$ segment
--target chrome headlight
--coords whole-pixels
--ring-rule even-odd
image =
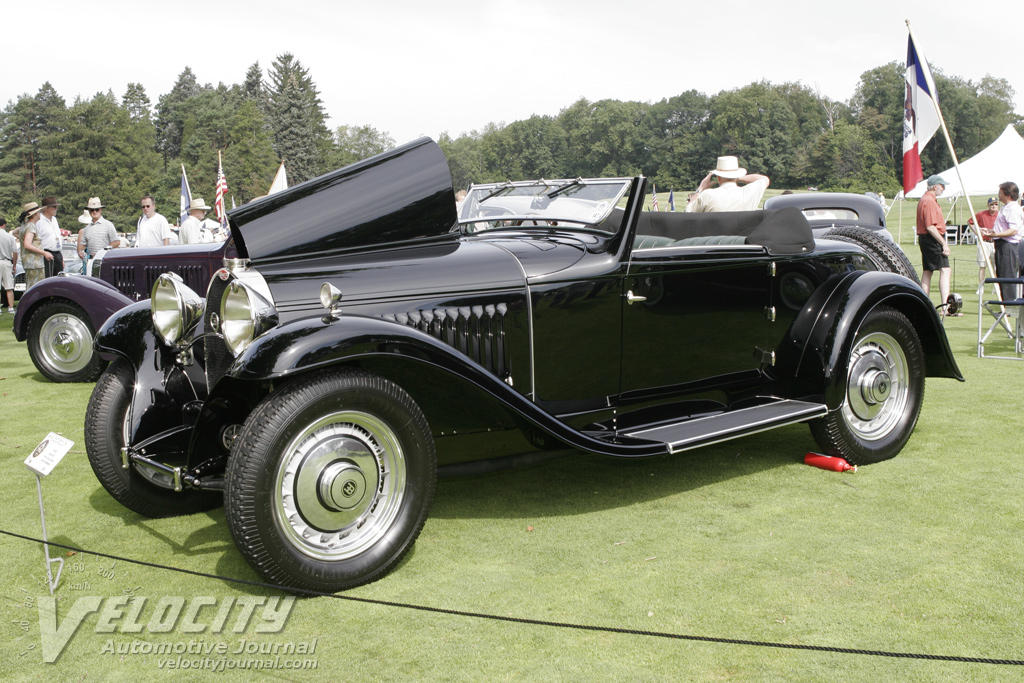
[[[184,284],[180,276],[175,273],[169,272],[160,275],[154,284],[151,293],[151,316],[154,327],[159,337],[166,343],[172,345],[184,338],[195,326],[203,314],[204,302],[200,296]]]
[[[254,339],[269,329],[277,325],[278,319],[276,309],[262,296],[252,288],[236,280],[229,285],[222,299],[220,309],[220,331],[229,350],[236,357],[243,352]]]

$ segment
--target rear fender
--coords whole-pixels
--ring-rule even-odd
[[[925,356],[926,376],[954,378],[963,381],[940,320],[930,300],[916,284],[894,273],[871,271],[857,271],[836,279],[830,289],[820,288],[804,308],[791,328],[789,348],[798,348],[799,352],[790,361],[794,363],[794,374],[798,379],[819,380],[825,384],[825,402],[831,410],[841,406],[845,395],[846,366],[857,332],[870,311],[878,305],[890,306],[906,315],[920,338]]]

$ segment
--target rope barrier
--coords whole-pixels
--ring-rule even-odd
[[[1024,660],[1000,659],[885,651],[787,643],[683,634],[532,619],[442,608],[376,599],[334,594],[298,588],[283,589],[278,585],[179,568],[85,549],[49,541],[49,545],[71,551],[148,567],[257,587],[288,591],[312,597],[319,597],[468,618],[474,618],[520,624],[577,630],[661,638],[699,642],[857,655],[981,664],[1024,666]],[[0,534],[42,545],[43,540],[0,529]]]

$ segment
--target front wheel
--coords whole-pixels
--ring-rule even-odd
[[[846,391],[842,407],[810,423],[812,433],[819,444],[828,454],[842,457],[852,464],[869,464],[894,457],[906,444],[916,424],[923,400],[925,367],[922,345],[910,321],[901,313],[893,308],[882,306],[870,311],[857,333],[847,362]]]
[[[302,378],[269,395],[248,418],[233,447],[226,478],[226,514],[234,540],[245,559],[268,580],[285,587],[334,592],[377,579],[389,571],[410,550],[425,521],[434,494],[436,478],[436,450],[425,417],[410,396],[391,381],[363,371],[344,370]]]
[[[42,305],[32,314],[28,329],[28,346],[31,359],[39,372],[51,381],[60,383],[73,382],[90,382],[96,380],[106,365],[94,350],[92,342],[94,331],[88,317],[80,307],[67,301],[54,301]]]

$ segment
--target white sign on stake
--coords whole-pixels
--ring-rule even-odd
[[[73,442],[68,439],[51,431],[47,436],[33,451],[23,463],[38,476],[45,476],[51,473],[67,452],[71,449]]]
[[[25,465],[35,474],[37,482],[37,489],[42,525],[44,554],[46,563],[47,580],[51,596],[59,580],[64,565],[63,558],[50,558],[41,487],[41,481],[43,477],[51,473],[71,447],[73,442],[51,431],[47,436],[33,451],[25,461]],[[56,575],[52,573],[52,563],[58,563]]]

